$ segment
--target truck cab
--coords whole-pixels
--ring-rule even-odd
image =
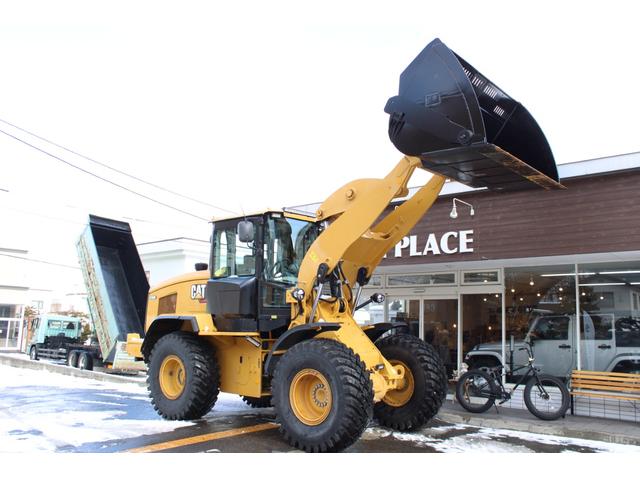
[[[532,344],[536,365],[544,373],[560,377],[568,377],[577,366],[577,358],[578,352],[576,346],[575,315],[540,315],[534,318],[524,338],[519,340],[512,337],[507,343],[505,362],[501,359],[501,344],[498,342],[475,345],[465,356],[465,362],[472,368],[494,366],[505,363],[508,373],[527,362],[527,352],[520,350],[526,342]],[[626,314],[607,313],[591,314],[584,312],[581,317],[580,347],[581,365],[582,370],[634,373],[640,372],[640,355],[637,350],[640,345],[640,319]]]
[[[79,341],[81,335],[82,327],[80,319],[73,317],[51,314],[46,314],[33,318],[31,327],[33,333],[27,349],[32,358],[37,357],[37,350],[41,348],[59,348],[71,343],[75,343]]]

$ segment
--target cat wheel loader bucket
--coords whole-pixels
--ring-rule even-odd
[[[392,142],[403,154],[420,157],[424,168],[473,187],[486,187],[491,190],[518,190],[537,185],[545,189],[564,188],[558,182],[558,174],[552,152],[542,131],[530,113],[522,106],[436,38],[413,61],[400,76],[399,95],[388,99],[385,111],[390,114],[389,135]]]

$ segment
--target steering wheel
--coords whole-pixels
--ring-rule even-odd
[[[298,271],[298,267],[296,263],[291,263],[287,264],[284,260],[280,260],[275,262],[270,271],[271,275],[271,278],[275,279],[277,278],[279,279],[286,276],[297,276]]]

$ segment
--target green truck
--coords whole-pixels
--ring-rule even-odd
[[[98,353],[95,345],[86,345],[81,341],[82,325],[80,318],[54,314],[47,314],[39,316],[32,320],[31,326],[32,336],[27,348],[31,360],[38,360],[42,358],[56,360],[64,360],[69,366],[92,370]]]

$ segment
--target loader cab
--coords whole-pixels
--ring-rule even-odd
[[[272,332],[287,327],[291,319],[291,307],[286,302],[286,291],[296,285],[300,265],[308,249],[318,236],[319,227],[312,218],[286,212],[268,212],[263,214],[214,222],[210,266],[211,275],[206,291],[209,312],[214,315],[215,328],[222,331]]]

